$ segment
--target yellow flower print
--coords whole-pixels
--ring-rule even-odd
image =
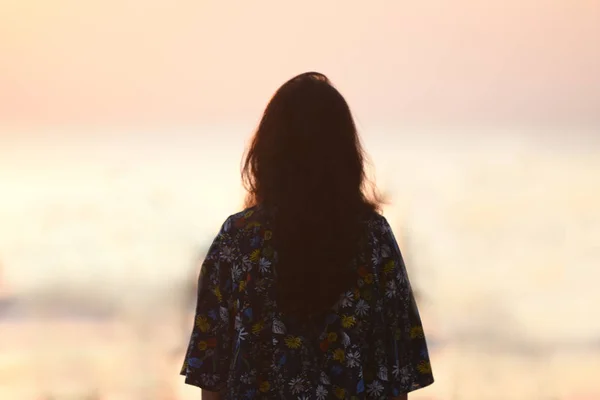
[[[270,240],[272,237],[272,231],[268,230],[266,231],[265,231],[264,235],[264,239],[266,240]]]
[[[333,342],[337,340],[337,334],[335,332],[331,332],[327,334],[327,339],[329,342]]]
[[[389,273],[393,271],[395,267],[395,261],[392,259],[385,263],[384,268],[384,273],[388,274]]]
[[[257,262],[259,260],[260,256],[260,249],[253,250],[250,256],[250,260],[253,262]]]
[[[355,299],[359,300],[358,299],[360,298],[360,290],[357,288],[355,288],[354,293]]]
[[[345,359],[345,353],[343,349],[336,349],[334,352],[333,356],[334,360],[336,360],[340,362],[343,362]]]
[[[222,300],[222,295],[219,287],[215,287],[215,290],[214,288],[213,292],[217,298],[220,303]]]
[[[196,324],[202,332],[206,332],[210,329],[210,325],[207,318],[203,316],[198,316],[196,319]]]
[[[248,224],[247,223],[247,228],[250,228],[259,227],[262,225],[259,222],[255,221],[253,222],[252,222]]]
[[[292,349],[296,349],[300,347],[301,343],[302,343],[301,338],[293,336],[287,336],[285,339],[285,343],[287,346],[288,347]]]
[[[349,328],[353,327],[356,323],[356,320],[354,316],[350,316],[344,315],[342,317],[342,326],[345,328]]]
[[[410,335],[411,338],[423,338],[424,336],[423,328],[420,326],[416,326],[411,328]]]
[[[417,370],[422,374],[427,374],[431,373],[431,366],[430,362],[426,361],[421,361],[417,366]]]
[[[334,391],[335,395],[338,399],[344,399],[345,397],[345,389],[339,387],[335,387]]]
[[[246,281],[240,281],[239,286],[239,290],[240,292],[244,291],[244,290],[246,286]]]
[[[265,381],[261,383],[259,387],[259,390],[264,393],[268,391],[270,389],[270,385],[268,381]]]
[[[204,341],[200,341],[197,346],[199,350],[203,351],[206,350],[207,346],[207,343]]]
[[[373,274],[368,274],[363,278],[365,283],[370,284],[373,282]]]
[[[262,329],[264,325],[263,321],[255,323],[252,327],[252,332],[255,334],[259,334]]]
[[[253,215],[254,211],[255,210],[250,210],[245,213],[244,214],[244,218],[248,218]]]

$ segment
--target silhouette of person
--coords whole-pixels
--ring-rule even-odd
[[[248,192],[245,209],[227,218],[205,257],[198,282],[194,325],[181,372],[186,383],[202,388],[202,399],[406,399],[407,393],[434,383],[423,327],[401,253],[388,221],[379,213],[380,201],[374,190],[367,190],[364,168],[364,154],[350,110],[345,100],[324,74],[309,72],[294,77],[277,90],[265,110],[245,157],[243,179]]]

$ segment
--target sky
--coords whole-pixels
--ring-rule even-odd
[[[35,290],[48,286],[114,296],[147,292],[144,285],[159,285],[187,278],[194,258],[205,248],[226,216],[239,210],[243,196],[238,167],[246,143],[272,93],[293,75],[312,69],[328,75],[349,102],[374,165],[379,188],[392,192],[391,203],[384,211],[400,237],[412,240],[412,272],[428,274],[426,285],[448,318],[459,320],[457,312],[471,321],[475,306],[488,313],[488,303],[508,308],[531,331],[580,333],[598,322],[588,319],[587,305],[597,303],[596,276],[600,186],[600,0],[391,0],[367,1],[97,0],[0,0],[0,261],[8,290]],[[571,316],[568,327],[556,314]],[[547,307],[550,300],[560,301],[559,308]],[[504,301],[507,296],[519,303],[513,307]],[[518,283],[502,277],[519,275]]]
[[[247,2],[224,0],[0,0],[0,124],[7,126],[166,126],[232,122],[254,123],[274,90],[292,75],[312,69],[329,75],[349,101],[358,119],[368,125],[525,125],[600,126],[600,0],[472,0],[374,1],[321,1],[285,2],[270,0]]]

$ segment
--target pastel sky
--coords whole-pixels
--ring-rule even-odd
[[[597,278],[600,187],[600,0],[209,0],[0,0],[0,261],[5,285],[16,292],[47,286],[94,295],[100,289],[103,296],[147,295],[146,284],[158,286],[186,278],[192,261],[213,236],[225,217],[242,207],[239,166],[245,143],[269,98],[279,85],[297,73],[315,69],[328,75],[348,99],[375,167],[377,185],[392,196],[385,213],[401,237],[411,239],[415,273],[424,274],[440,315],[451,321],[483,321],[476,312],[490,313],[494,323],[507,321],[501,312],[497,318],[491,304],[522,322],[523,332],[579,334],[587,329],[597,337],[600,327],[587,311],[598,300]],[[569,325],[556,315],[569,315]]]
[[[272,92],[286,79],[307,69],[327,73],[348,98],[359,119],[374,123],[484,123],[490,125],[522,123],[599,126],[600,118],[600,0],[509,0],[331,1],[134,0],[0,0],[0,122],[11,125],[179,125],[229,121],[255,121]]]

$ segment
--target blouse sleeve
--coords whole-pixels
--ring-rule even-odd
[[[185,376],[185,383],[216,392],[222,390],[226,384],[229,367],[229,357],[231,350],[231,336],[232,332],[230,323],[231,299],[231,266],[235,249],[233,245],[230,229],[229,218],[223,225],[210,247],[202,265],[198,281],[197,301],[194,324],[184,361],[180,374]]]
[[[380,240],[380,265],[379,272],[380,286],[383,292],[383,317],[386,328],[385,337],[387,353],[388,378],[393,396],[410,392],[432,384],[434,380],[432,372],[428,350],[421,320],[415,299],[400,249],[390,226],[387,221],[383,218]]]

